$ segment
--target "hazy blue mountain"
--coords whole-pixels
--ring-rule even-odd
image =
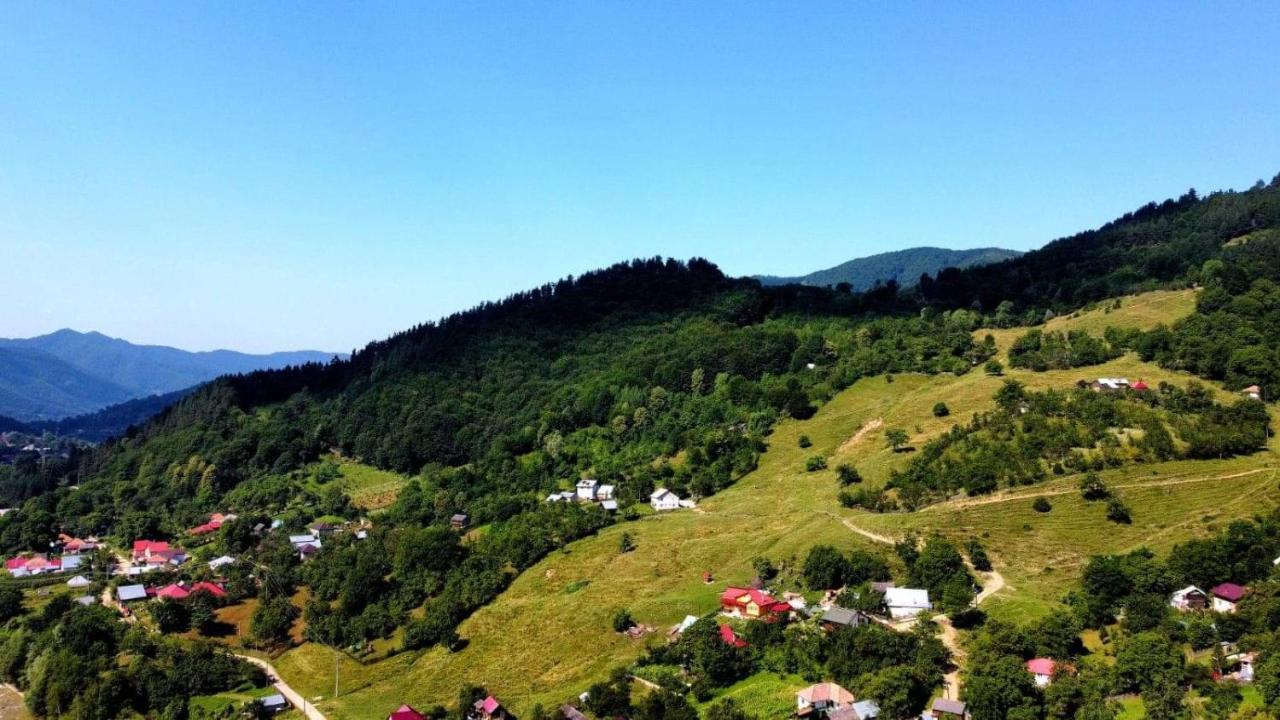
[[[130,391],[105,379],[86,372],[49,354],[28,348],[0,346],[0,414],[24,421],[53,419],[86,413],[127,400],[134,396]]]
[[[916,285],[923,273],[933,274],[946,267],[966,268],[998,262],[1020,256],[1022,252],[998,248],[978,248],[963,250],[953,250],[931,247],[917,247],[854,259],[831,268],[796,277],[756,276],[764,285],[798,284],[812,286],[834,286],[843,282],[849,283],[854,290],[865,290],[876,283],[892,280],[905,287]]]
[[[191,352],[165,346],[137,345],[95,332],[84,333],[67,329],[28,339],[0,339],[0,414],[24,421],[51,420],[92,413],[115,404],[188,389],[218,376],[313,362],[327,362],[334,353],[307,351],[249,354],[225,350]]]

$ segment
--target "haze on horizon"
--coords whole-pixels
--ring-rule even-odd
[[[865,8],[846,5],[708,4],[546,3],[186,5],[100,3],[10,5],[0,31],[0,250],[4,268],[2,337],[24,337],[71,326],[143,343],[262,352],[300,348],[342,351],[479,302],[635,256],[707,257],[731,274],[799,275],[864,255],[912,246],[1028,248],[1102,223],[1144,203],[1186,192],[1245,187],[1280,170],[1280,74],[1275,72],[1274,38],[1280,37],[1280,5],[1262,2],[1178,8],[1152,3],[1044,8],[999,4]]]

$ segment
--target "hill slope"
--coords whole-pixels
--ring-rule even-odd
[[[998,248],[980,248],[957,250],[932,247],[918,247],[873,255],[848,261],[834,267],[795,277],[755,276],[765,285],[796,284],[819,287],[833,287],[841,283],[849,283],[854,290],[865,290],[880,282],[892,281],[903,287],[915,286],[923,274],[933,274],[947,267],[965,268],[994,263],[1020,256],[1022,252]]]
[[[24,339],[0,339],[0,351],[19,354],[27,363],[21,363],[11,355],[0,367],[0,413],[21,420],[52,420],[93,412],[115,403],[183,390],[219,376],[314,362],[327,362],[333,354],[313,351],[285,352],[257,355],[224,350],[193,352],[162,346],[137,345],[95,332],[84,333],[65,329],[46,335]]]

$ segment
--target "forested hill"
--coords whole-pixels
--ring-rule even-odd
[[[625,497],[641,497],[656,484],[707,495],[751,468],[761,439],[778,416],[805,414],[862,375],[890,372],[965,372],[988,353],[968,335],[977,324],[1018,325],[1098,299],[1163,285],[1202,283],[1246,290],[1275,278],[1280,265],[1267,255],[1280,222],[1280,178],[1243,192],[1223,192],[1150,204],[1115,221],[999,264],[924,277],[918,289],[901,291],[892,283],[864,293],[796,286],[764,287],[752,279],[729,279],[708,261],[640,260],[551,284],[405,331],[356,352],[350,359],[224,378],[209,384],[134,432],[76,460],[83,482],[73,501],[53,494],[39,501],[82,533],[115,532],[172,531],[214,509],[275,503],[239,486],[271,484],[333,450],[382,468],[423,475],[424,488],[436,496],[430,517],[465,509],[481,520],[506,518],[531,506],[538,493],[587,471],[617,483]],[[1243,379],[1262,365],[1255,356],[1273,336],[1265,317],[1223,301],[1213,308],[1220,326],[1241,329],[1209,352],[1175,329],[1144,347],[1152,358],[1207,375]],[[8,503],[60,482],[53,467],[40,482],[23,481]]]
[[[788,277],[765,275],[755,277],[765,285],[797,284],[820,287],[835,287],[843,283],[849,284],[854,291],[863,291],[878,283],[894,282],[903,287],[914,286],[924,274],[933,274],[947,267],[966,268],[998,262],[1020,256],[1021,252],[999,248],[979,248],[956,250],[932,247],[918,247],[873,255],[848,261],[834,267],[800,276]]]

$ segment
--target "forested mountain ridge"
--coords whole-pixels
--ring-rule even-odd
[[[45,335],[25,339],[0,338],[0,414],[26,421],[55,420],[94,412],[116,403],[184,390],[221,375],[328,360],[333,354],[313,351],[282,352],[260,355],[223,350],[192,352],[164,346],[138,345],[96,332],[85,333],[64,329]]]
[[[877,254],[848,261],[827,269],[792,277],[766,275],[754,276],[764,285],[798,284],[819,287],[834,287],[846,282],[855,291],[867,290],[877,283],[894,282],[903,287],[914,286],[924,274],[932,275],[945,268],[952,267],[961,269],[998,262],[1020,256],[1022,252],[993,247],[956,250],[933,247],[917,247]]]

